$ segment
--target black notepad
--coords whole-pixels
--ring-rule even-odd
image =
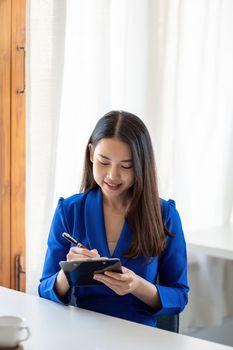
[[[94,273],[104,273],[104,271],[111,271],[115,272],[122,273],[121,264],[120,259],[116,258],[98,258],[96,259],[86,259],[71,261],[60,261],[59,264],[65,274],[70,285],[71,286],[91,285],[102,284],[101,282],[93,279]]]

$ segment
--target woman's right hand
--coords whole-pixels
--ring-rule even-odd
[[[95,258],[99,258],[100,256],[97,250],[95,249],[89,250],[86,248],[82,248],[75,246],[76,247],[71,247],[68,254],[66,256],[67,261],[70,261],[82,259],[88,258],[86,259]]]
[[[87,248],[71,247],[68,254],[66,256],[67,261],[71,261],[81,259],[85,259],[96,258],[101,257],[96,249],[88,250]],[[65,275],[62,269],[58,273],[55,285],[55,291],[59,298],[63,298],[66,294],[70,288],[69,284]]]

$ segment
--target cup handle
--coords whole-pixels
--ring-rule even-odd
[[[21,330],[25,330],[26,332],[26,333],[25,337],[20,339],[19,342],[21,342],[27,340],[30,336],[31,333],[30,332],[29,327],[25,326],[21,327],[19,327],[20,332]]]

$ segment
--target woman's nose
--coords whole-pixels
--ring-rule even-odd
[[[113,181],[118,179],[119,177],[119,172],[117,167],[115,166],[111,166],[113,167],[110,167],[108,174],[108,178],[111,180],[113,180]]]

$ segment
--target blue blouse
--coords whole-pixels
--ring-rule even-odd
[[[55,284],[57,275],[60,269],[58,261],[65,260],[71,244],[61,236],[63,232],[67,232],[90,249],[96,248],[101,256],[120,258],[122,265],[130,269],[143,278],[155,285],[158,291],[162,307],[158,310],[153,309],[131,294],[120,296],[104,285],[82,286],[74,288],[74,293],[78,307],[140,323],[156,327],[156,317],[163,314],[171,314],[180,313],[187,303],[188,297],[187,267],[186,248],[181,222],[173,200],[161,200],[164,221],[168,230],[174,234],[173,238],[167,237],[167,246],[160,257],[154,257],[148,261],[142,256],[132,259],[125,258],[120,254],[127,250],[130,244],[132,233],[126,221],[124,224],[120,236],[112,256],[109,251],[105,229],[101,188],[97,188],[89,192],[77,194],[66,199],[60,198],[53,219],[48,239],[48,244],[43,271],[38,290],[40,296],[60,303],[70,304],[71,292],[62,300],[55,294]]]

